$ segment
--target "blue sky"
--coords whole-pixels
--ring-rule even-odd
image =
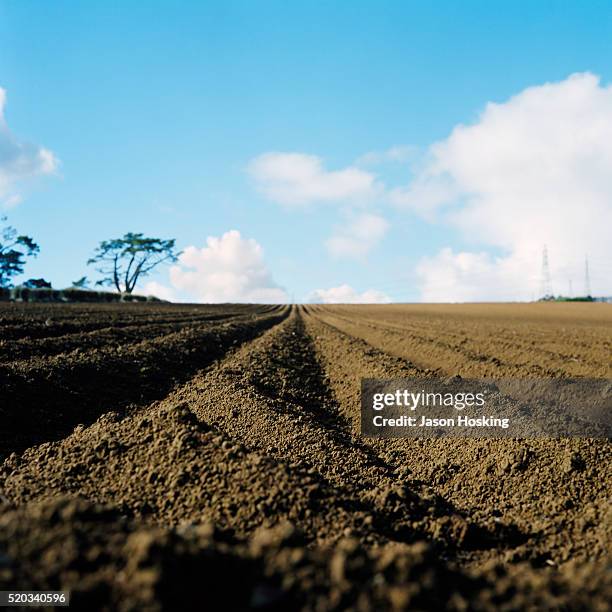
[[[5,120],[14,141],[47,148],[58,162],[54,173],[36,172],[11,183],[11,193],[21,201],[4,204],[11,223],[38,240],[42,254],[28,265],[25,278],[43,276],[60,288],[90,271],[84,265],[98,241],[131,231],[176,238],[180,248],[194,247],[171,279],[167,268],[151,278],[181,300],[280,295],[266,290],[279,288],[296,300],[366,297],[396,301],[486,299],[528,299],[534,295],[543,242],[549,243],[553,279],[561,292],[571,277],[578,286],[586,248],[596,238],[587,227],[569,259],[558,253],[576,213],[570,202],[558,228],[548,229],[544,213],[533,220],[544,228],[525,244],[516,238],[521,231],[487,240],[476,234],[497,232],[480,220],[512,192],[512,183],[503,183],[491,204],[480,200],[490,193],[480,178],[464,180],[463,164],[448,151],[482,149],[479,131],[457,147],[448,139],[458,124],[484,125],[494,137],[496,122],[482,120],[487,102],[498,102],[511,121],[529,111],[535,125],[542,110],[528,101],[517,110],[509,101],[526,89],[557,83],[552,95],[538,89],[564,125],[581,110],[563,108],[569,76],[575,73],[597,75],[599,80],[575,81],[572,90],[585,91],[585,114],[608,104],[612,51],[612,15],[607,2],[213,2],[89,2],[0,0],[0,86],[6,93]],[[602,242],[589,257],[598,291],[606,292],[610,253]],[[442,184],[430,185],[438,163],[455,184],[443,202],[422,206]],[[270,159],[268,180],[255,170],[254,161],[269,153],[303,156]],[[273,181],[307,195],[277,197]],[[251,264],[222,263],[224,247]],[[573,151],[555,162],[564,175],[576,157]],[[590,142],[584,148],[596,151],[606,171],[607,149]],[[498,293],[490,294],[491,277],[509,279]],[[431,145],[444,141],[448,149],[436,163]],[[372,178],[371,188],[346,187],[345,182]],[[229,285],[210,277],[213,266],[220,265]],[[577,174],[575,185],[586,191],[592,178]],[[370,241],[366,220],[379,219]],[[547,147],[554,138],[548,130],[539,137]],[[240,238],[222,240],[230,229],[240,231]],[[345,227],[362,219],[362,231]],[[207,236],[221,240],[215,247],[206,243]],[[427,182],[427,195],[413,188]],[[251,274],[244,287],[236,278]],[[539,163],[550,165],[544,149]],[[596,201],[592,210],[607,215]],[[505,158],[498,163],[505,168],[513,163]],[[527,194],[542,194],[539,184]],[[319,170],[307,165],[318,158]],[[558,135],[566,143],[572,132]],[[477,193],[479,205],[467,200]]]

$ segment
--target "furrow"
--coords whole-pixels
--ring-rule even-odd
[[[499,550],[465,551],[460,555],[465,562],[480,563],[488,558],[526,560],[536,563],[562,563],[572,558],[584,561],[607,554],[606,517],[609,495],[607,482],[612,478],[612,453],[608,441],[569,439],[558,440],[544,439],[522,440],[448,439],[389,439],[370,442],[391,465],[407,466],[414,478],[427,484],[435,492],[477,523],[498,534]],[[305,318],[307,330],[314,340],[315,348],[343,413],[358,427],[360,410],[360,379],[422,376],[424,372],[412,371],[394,356],[378,350],[332,326],[318,315],[308,314]],[[569,471],[566,467],[576,455],[583,464],[582,471]],[[591,528],[583,532],[585,514],[592,517]],[[568,546],[568,533],[573,544]]]
[[[14,341],[6,340],[0,341],[0,361],[13,362],[36,358],[45,359],[74,351],[80,351],[86,353],[91,350],[109,347],[123,347],[141,342],[145,338],[150,339],[159,338],[182,330],[195,329],[203,325],[207,325],[253,317],[255,313],[217,313],[205,316],[178,318],[173,322],[165,319],[151,323],[146,322],[107,327],[63,335],[39,338],[24,338]]]
[[[378,307],[365,310],[358,307],[348,311],[346,307],[319,307],[314,309],[317,314],[352,334],[363,338],[372,344],[414,361],[423,367],[436,368],[444,367],[446,371],[474,377],[491,376],[593,376],[604,377],[612,375],[608,358],[612,339],[609,334],[609,326],[597,318],[592,322],[577,320],[568,321],[566,330],[546,319],[522,320],[506,319],[485,314],[477,320],[463,315],[460,308],[446,305],[443,311],[447,316],[441,317],[432,310],[426,316],[416,307],[399,310],[393,307],[383,310]]]
[[[165,395],[174,385],[188,379],[196,371],[207,366],[244,341],[252,339],[287,316],[287,309],[269,314],[254,316],[236,321],[213,323],[185,330],[125,347],[108,348],[81,354],[61,355],[45,360],[0,365],[0,383],[3,389],[0,420],[2,424],[1,447],[4,453],[25,448],[35,443],[60,437],[79,423],[89,423],[102,413],[111,410],[122,409],[133,403],[142,404]]]
[[[250,305],[235,305],[228,309],[226,305],[210,305],[187,307],[168,305],[164,308],[126,305],[124,310],[113,308],[105,308],[100,304],[83,311],[83,305],[72,304],[66,315],[65,305],[51,304],[37,309],[38,304],[12,304],[0,303],[0,340],[4,342],[52,339],[72,334],[84,334],[101,330],[110,327],[116,329],[137,327],[152,323],[165,324],[214,321],[224,319],[229,316],[265,314],[274,311],[272,306],[261,307]],[[27,307],[22,316],[15,315],[15,309],[21,310]]]
[[[373,448],[361,442],[331,396],[300,316],[295,309],[285,322],[234,352],[205,372],[198,373],[161,402],[124,417],[108,413],[89,428],[79,428],[65,440],[33,448],[5,463],[4,495],[13,501],[28,502],[50,493],[80,495],[97,502],[112,503],[126,513],[165,524],[206,518],[244,537],[258,527],[286,518],[297,522],[309,541],[334,541],[349,534],[369,543],[431,539],[441,550],[448,551],[460,545],[478,546],[484,534],[430,490],[410,478],[400,465],[392,467]]]

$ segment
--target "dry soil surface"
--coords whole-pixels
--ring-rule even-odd
[[[115,610],[200,609],[322,610],[449,609],[609,609],[612,587],[608,552],[612,544],[610,492],[612,465],[609,441],[590,439],[487,440],[483,439],[370,439],[359,436],[360,378],[455,376],[612,378],[612,307],[604,304],[559,304],[440,306],[186,306],[151,304],[87,305],[7,304],[0,306],[0,379],[2,386],[0,449],[0,589],[71,589],[74,607]]]

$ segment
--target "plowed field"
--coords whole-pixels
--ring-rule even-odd
[[[601,304],[313,306],[52,305],[8,304],[0,306],[0,453],[0,589],[70,589],[73,607],[115,610],[198,609],[324,610],[479,609],[609,609],[612,587],[608,552],[612,543],[612,456],[609,440],[371,439],[359,435],[360,379],[460,375],[466,377],[612,377],[612,306]]]

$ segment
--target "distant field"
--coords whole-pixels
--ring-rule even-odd
[[[418,367],[437,369],[447,373],[468,376],[584,376],[612,378],[612,305],[603,303],[531,303],[521,304],[312,306],[307,309],[314,317],[346,334],[362,339],[384,352],[409,360]]]
[[[384,378],[458,374],[464,377],[612,377],[612,305],[571,303],[445,305],[289,306],[133,304],[48,305],[0,303],[0,439],[5,460],[0,469],[0,544],[10,561],[0,587],[74,588],[85,601],[98,596],[109,605],[137,608],[192,603],[196,588],[209,576],[209,602],[264,609],[388,609],[402,605],[475,609],[555,607],[604,609],[612,594],[606,563],[612,542],[609,500],[612,470],[609,440],[370,440],[358,436],[360,378]]]

